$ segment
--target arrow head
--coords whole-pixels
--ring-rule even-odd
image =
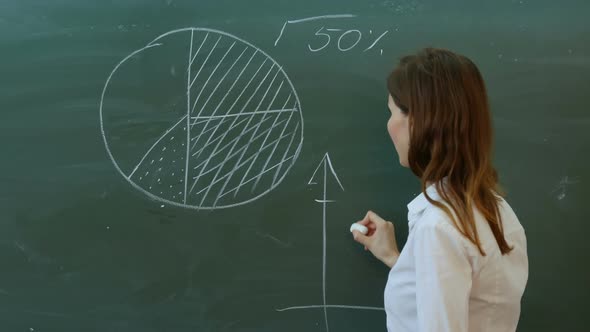
[[[330,171],[342,190],[344,192],[344,188],[333,167],[332,164],[329,154],[326,152],[324,156],[316,168],[308,183],[309,185],[316,184],[317,184],[317,180],[314,180],[319,169],[323,166],[325,171],[324,170],[324,174],[326,174],[328,169]],[[324,175],[324,177],[323,181],[327,180]]]

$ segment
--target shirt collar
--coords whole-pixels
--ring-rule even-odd
[[[408,211],[408,220],[409,230],[411,230],[416,222],[421,216],[423,212],[431,203],[427,199],[423,191],[418,195],[407,205]],[[425,191],[429,197],[437,201],[439,197],[435,184],[432,184],[427,187]]]

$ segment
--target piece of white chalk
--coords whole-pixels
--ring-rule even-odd
[[[368,233],[368,228],[362,225],[357,223],[353,223],[350,228],[350,232],[353,232],[351,231],[356,230],[360,232],[365,235]]]

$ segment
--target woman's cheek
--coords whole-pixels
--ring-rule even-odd
[[[387,124],[387,127],[390,137],[395,145],[396,142],[396,138],[395,137],[396,133],[395,130],[395,126],[393,121],[390,117],[390,119]]]

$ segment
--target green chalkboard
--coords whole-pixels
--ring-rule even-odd
[[[466,0],[334,1],[79,1],[5,1],[0,4],[1,100],[2,161],[0,165],[0,330],[6,331],[386,331],[382,297],[388,270],[350,239],[349,226],[371,208],[395,223],[401,245],[407,236],[406,204],[419,192],[419,184],[409,170],[401,168],[385,127],[387,118],[385,78],[400,56],[427,46],[446,47],[471,57],[482,70],[491,98],[495,130],[495,160],[507,197],[527,231],[531,276],[523,300],[519,331],[583,331],[590,325],[585,300],[590,297],[588,254],[588,182],[590,141],[587,92],[590,88],[589,2],[585,1],[470,1]]]

